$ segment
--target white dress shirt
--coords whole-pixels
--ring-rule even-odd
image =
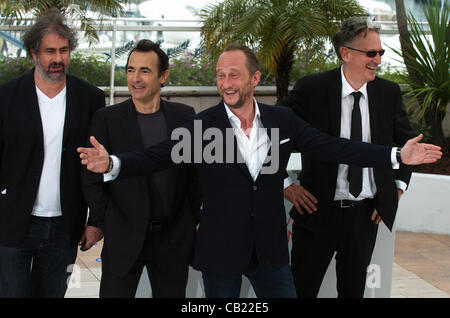
[[[267,157],[268,151],[271,145],[271,142],[260,118],[260,111],[256,100],[254,100],[255,111],[255,115],[253,119],[253,124],[248,138],[241,126],[241,122],[237,116],[232,112],[228,106],[224,103],[225,109],[231,124],[234,130],[234,133],[236,137],[238,148],[254,181],[255,181],[261,169],[265,159]]]

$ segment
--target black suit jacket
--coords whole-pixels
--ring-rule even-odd
[[[304,77],[299,79],[292,90],[282,104],[291,107],[294,112],[312,126],[332,136],[340,136],[342,80],[340,67],[333,70]],[[376,77],[375,80],[367,83],[367,89],[369,100],[369,108],[371,135],[371,143],[389,146],[394,144],[401,146],[409,139],[415,136],[402,105],[402,98],[399,86],[392,82]],[[306,213],[302,217],[294,208],[291,212],[294,220],[313,230],[319,228],[326,218],[326,214],[335,195],[338,165],[324,162],[302,153],[302,170],[299,178],[302,185],[318,198],[318,211],[311,215]],[[398,198],[395,181],[400,180],[408,184],[411,176],[411,168],[402,164],[398,170],[390,170],[374,168],[374,177],[377,188],[376,201],[376,207],[386,226],[392,230],[398,203]]]
[[[83,191],[90,208],[90,214],[88,225],[100,226],[104,232],[104,247],[102,256],[107,258],[108,270],[119,275],[123,275],[127,273],[138,258],[148,232],[148,223],[150,215],[149,188],[147,177],[143,176],[106,183],[102,182],[103,176],[83,170]],[[185,262],[192,254],[195,229],[200,213],[201,197],[198,185],[198,178],[193,166],[179,165],[169,169],[170,191],[163,194],[171,205],[169,209],[168,234],[169,244],[177,248],[176,255],[170,256],[174,261]],[[135,150],[144,150],[135,109],[132,99],[128,99],[122,103],[99,110],[94,116],[89,135],[95,136],[99,142],[103,144],[109,153],[117,153]],[[160,107],[165,117],[169,136],[175,128],[179,127],[191,116],[195,114],[192,107],[182,104],[161,100]]]
[[[33,70],[30,73],[0,85],[0,187],[2,191],[6,188],[6,194],[0,196],[0,245],[11,246],[17,246],[21,241],[28,228],[31,214],[39,186],[44,157],[43,131],[34,80]],[[60,188],[61,204],[64,225],[74,245],[79,242],[86,220],[87,207],[81,191],[81,165],[76,148],[85,143],[90,122],[95,111],[105,105],[104,93],[99,89],[69,74],[67,80],[66,111],[63,135]]]
[[[289,263],[285,210],[283,198],[283,180],[286,175],[286,166],[293,147],[316,158],[323,157],[332,162],[359,163],[364,166],[371,165],[391,169],[390,148],[361,143],[352,143],[347,140],[332,138],[310,127],[293,113],[289,108],[259,104],[262,122],[273,143],[270,152],[271,157],[276,155],[275,148],[279,147],[278,161],[279,167],[274,174],[260,174],[254,182],[245,163],[209,163],[201,162],[196,164],[203,196],[203,206],[198,233],[194,261],[194,268],[203,271],[226,274],[236,274],[243,273],[249,264],[254,247],[260,266],[266,269],[276,269]],[[167,141],[141,152],[133,152],[117,155],[121,160],[120,180],[133,176],[149,174],[172,163],[171,150],[179,141]],[[227,128],[231,130],[231,125],[226,113],[223,102],[198,114],[184,126],[189,130],[192,136],[200,136],[209,128],[219,129],[225,137]],[[279,140],[275,139],[271,127],[279,130]],[[204,149],[211,141],[200,140]],[[194,131],[195,126],[202,129],[198,134]],[[237,148],[234,139],[235,153]],[[227,149],[221,149],[224,154]],[[193,120],[198,120],[196,125]]]

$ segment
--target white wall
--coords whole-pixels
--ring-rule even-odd
[[[441,234],[450,234],[450,176],[415,173],[413,173],[410,184],[408,189],[402,197],[400,201],[396,219],[396,225],[398,230],[418,232],[425,232]]]

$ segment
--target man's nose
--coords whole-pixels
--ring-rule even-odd
[[[379,55],[381,54],[377,54],[375,57],[375,61],[377,64],[381,64],[381,59],[383,58]]]
[[[222,87],[225,88],[231,87],[232,85],[231,77],[229,76],[224,76],[222,84]]]
[[[57,63],[62,61],[63,60],[61,52],[58,51],[58,49],[55,53],[54,57],[54,61],[57,62]]]
[[[377,53],[375,57],[374,56],[374,60],[377,64],[381,64],[381,60],[382,58],[380,54],[381,53]]]
[[[139,71],[138,73],[137,71],[133,73],[132,78],[133,82],[139,82],[141,80],[141,76]]]

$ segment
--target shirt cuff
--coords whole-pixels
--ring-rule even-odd
[[[399,169],[400,165],[400,164],[397,160],[396,156],[396,152],[398,148],[397,147],[393,147],[391,151],[391,155],[392,169]]]
[[[401,191],[405,192],[407,188],[407,184],[404,182],[400,180],[395,180],[395,181],[397,188],[398,189],[403,190]]]
[[[285,189],[294,183],[296,182],[289,176],[288,177],[284,179],[284,189]]]
[[[113,155],[110,156],[110,157],[113,163],[113,167],[111,171],[103,174],[103,181],[106,182],[115,180],[120,172],[121,162],[119,158]]]

